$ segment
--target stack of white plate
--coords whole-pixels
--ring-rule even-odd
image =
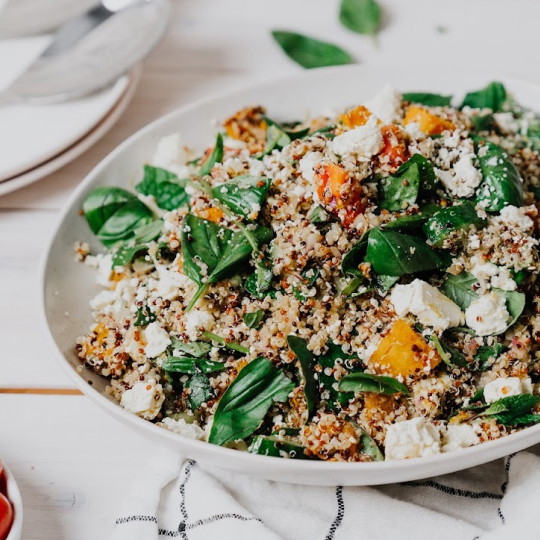
[[[112,87],[88,97],[60,104],[50,105],[13,105],[0,107],[0,195],[10,192],[50,174],[74,159],[85,151],[105,134],[119,118],[133,95],[140,76],[140,69],[136,69],[119,79]],[[47,45],[50,38],[45,36],[17,39],[8,39],[0,41],[0,90],[8,86],[41,52]]]

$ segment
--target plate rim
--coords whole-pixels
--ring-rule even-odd
[[[382,74],[383,70],[367,66],[352,65],[321,68],[279,77],[270,77],[247,85],[241,85],[194,100],[163,115],[144,126],[117,146],[86,175],[63,206],[41,257],[39,269],[41,295],[40,300],[40,318],[55,352],[56,360],[80,390],[100,407],[112,413],[112,417],[140,431],[146,430],[168,445],[187,451],[205,463],[231,470],[240,471],[255,476],[284,482],[319,485],[378,485],[419,479],[458,471],[490,462],[540,443],[540,424],[528,427],[516,433],[470,447],[427,457],[376,462],[334,462],[311,460],[290,460],[252,454],[189,438],[160,427],[129,412],[107,398],[85,381],[71,365],[56,343],[47,317],[46,300],[46,283],[49,254],[63,222],[76,201],[98,175],[128,146],[173,117],[229,96],[261,89],[270,84],[287,84],[299,79],[309,78],[324,72],[338,77],[339,72],[353,71]],[[540,83],[519,77],[507,76],[493,78],[491,73],[468,70],[461,70],[466,74],[485,75],[485,80],[496,80],[511,81],[540,89]],[[288,476],[300,471],[322,476],[307,482]],[[349,473],[351,477],[345,477],[342,473]],[[361,473],[365,473],[365,479],[361,479]]]

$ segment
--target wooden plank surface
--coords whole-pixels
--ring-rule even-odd
[[[538,79],[540,74],[530,69],[530,50],[535,50],[540,4],[526,0],[383,0],[386,24],[376,43],[339,27],[337,19],[338,0],[175,0],[172,19],[166,38],[145,62],[141,83],[133,101],[119,122],[101,141],[74,162],[36,184],[0,198],[0,387],[10,393],[0,393],[0,455],[10,464],[22,488],[26,516],[24,540],[100,540],[108,537],[113,517],[128,483],[156,450],[151,442],[119,424],[80,395],[69,395],[75,386],[57,365],[39,318],[38,263],[59,211],[74,187],[103,157],[128,136],[152,120],[192,100],[260,80],[299,71],[271,41],[271,28],[293,29],[336,42],[351,51],[362,64],[377,67],[408,66],[412,69],[462,69],[468,67]],[[68,395],[50,394],[48,388]]]

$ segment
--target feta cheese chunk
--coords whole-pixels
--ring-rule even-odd
[[[170,270],[159,265],[156,269],[159,277],[156,281],[152,281],[152,285],[156,285],[155,296],[163,298],[165,300],[174,300],[182,292],[189,291],[195,288],[195,284],[192,280],[182,273],[174,270]]]
[[[481,255],[474,255],[471,259],[472,266],[469,270],[479,281],[480,283],[507,291],[512,291],[517,288],[517,284],[511,277],[509,269],[505,267],[500,267],[490,262],[484,261]]]
[[[462,198],[467,198],[472,196],[482,180],[482,174],[474,165],[475,155],[471,153],[463,153],[453,167],[453,171],[446,171],[435,168],[435,173],[448,192],[453,195]]]
[[[145,348],[145,353],[148,358],[155,358],[164,352],[171,343],[169,335],[157,322],[151,322],[146,328],[144,333],[147,344]]]
[[[334,138],[330,144],[330,148],[336,155],[353,154],[360,158],[368,159],[379,152],[382,148],[383,144],[383,139],[382,134],[377,122],[377,118],[372,115],[366,124],[350,130]]]
[[[181,135],[177,133],[163,137],[159,142],[156,151],[153,156],[152,161],[152,165],[165,169],[175,174],[180,177],[184,177],[189,175],[189,169],[187,166],[187,160],[188,158],[186,150],[182,143]]]
[[[410,313],[416,316],[421,324],[431,327],[436,330],[442,331],[448,328],[461,325],[464,321],[464,317],[462,311],[456,304],[443,294],[436,288],[424,281],[416,278],[412,283],[405,285],[397,285],[393,287],[390,296],[390,300],[398,316],[402,317]]]
[[[504,332],[508,326],[509,314],[506,308],[506,298],[495,290],[481,296],[472,302],[466,310],[465,315],[466,324],[480,336],[494,335]]]
[[[385,440],[385,455],[387,460],[396,460],[405,459],[435,455],[441,453],[440,442],[440,434],[436,426],[426,420],[425,418],[420,417],[392,424],[388,427]]]
[[[521,379],[517,377],[501,377],[489,382],[484,388],[484,396],[486,403],[490,404],[500,399],[505,397],[519,395],[525,393],[532,393],[532,383],[530,378]]]
[[[194,423],[188,423],[182,418],[175,420],[169,417],[165,417],[159,425],[171,431],[192,439],[201,440],[205,438],[205,434],[204,430]]]
[[[106,287],[110,286],[110,279],[112,271],[112,254],[98,254],[95,256],[87,256],[84,263],[91,267],[96,269],[95,282],[99,285]]]
[[[500,214],[500,220],[510,223],[525,231],[531,230],[534,224],[531,218],[526,215],[524,208],[519,208],[515,206],[510,205],[501,209]]]
[[[321,152],[307,152],[300,160],[298,164],[299,170],[303,178],[309,182],[313,183],[315,179],[315,169],[322,160],[324,156]]]
[[[134,384],[132,388],[125,391],[122,395],[120,402],[123,408],[130,412],[134,413],[148,420],[154,419],[158,414],[165,398],[161,384],[156,384],[156,380],[152,379],[145,382],[138,382]]]
[[[449,424],[443,433],[442,440],[442,451],[447,452],[469,447],[478,444],[480,441],[479,437],[473,427],[467,424]]]
[[[398,122],[402,116],[402,109],[401,105],[402,97],[401,93],[389,84],[385,85],[381,91],[363,105],[373,114],[387,124]]]
[[[213,329],[215,322],[213,315],[208,311],[201,309],[191,310],[186,316],[185,327],[186,333],[191,340],[198,340],[201,331],[209,331]]]

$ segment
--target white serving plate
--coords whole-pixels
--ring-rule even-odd
[[[8,498],[14,509],[14,520],[6,540],[20,540],[22,537],[23,509],[21,495],[19,489],[11,472],[4,461],[0,460],[5,471],[7,482],[7,492]]]
[[[289,78],[271,81],[199,101],[179,109],[153,122],[128,139],[103,160],[86,178],[74,193],[63,212],[42,265],[43,295],[43,313],[61,365],[72,377],[78,387],[96,403],[121,421],[164,445],[174,447],[184,456],[196,459],[201,463],[259,477],[283,482],[319,485],[372,485],[413,480],[452,472],[481,464],[496,459],[540,442],[540,425],[530,427],[510,436],[466,449],[420,459],[370,463],[346,463],[290,460],[254,455],[192,440],[158,427],[124,410],[105,393],[106,380],[86,369],[81,370],[74,350],[75,338],[86,332],[91,321],[88,300],[100,291],[95,284],[92,269],[74,261],[73,246],[76,240],[88,241],[95,251],[103,250],[78,212],[86,194],[92,188],[99,185],[121,186],[131,189],[141,175],[143,163],[150,158],[160,137],[180,131],[189,145],[201,150],[213,141],[215,130],[212,120],[222,120],[244,106],[261,104],[267,107],[270,116],[279,120],[297,120],[306,115],[341,109],[367,100],[388,82],[403,91],[429,91],[460,95],[483,86],[490,80],[502,80],[523,105],[540,108],[540,85],[480,72],[438,72],[424,68],[379,69],[349,66],[308,71]]]

